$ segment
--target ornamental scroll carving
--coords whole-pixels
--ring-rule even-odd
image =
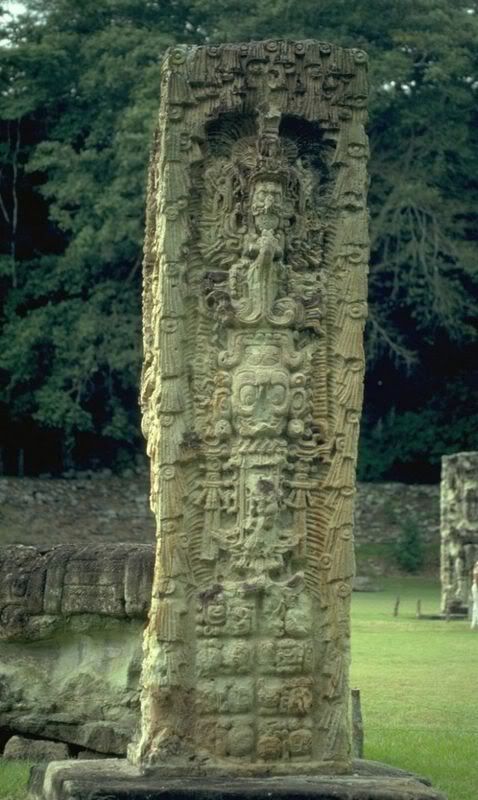
[[[268,42],[169,50],[163,69],[162,106],[155,150],[151,161],[144,271],[144,363],[142,389],[143,424],[151,463],[151,502],[157,521],[157,553],[150,621],[145,634],[141,730],[130,748],[130,758],[143,766],[175,772],[278,774],[347,770],[350,762],[349,689],[349,609],[354,564],[352,531],[355,470],[364,366],[362,336],[365,318],[368,245],[366,201],[368,142],[365,134],[366,56],[361,50],[344,50],[322,42]]]

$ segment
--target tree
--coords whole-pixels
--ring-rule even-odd
[[[150,2],[145,4],[126,0],[77,4],[67,0],[28,0],[26,13],[6,27],[9,44],[2,52],[3,185],[1,206],[6,246],[0,267],[6,301],[3,310],[0,363],[5,383],[1,399],[11,418],[32,418],[41,426],[56,430],[63,443],[66,457],[88,433],[96,447],[101,436],[105,450],[116,454],[115,443],[133,444],[138,438],[137,388],[140,362],[140,267],[144,217],[143,210],[148,152],[159,100],[159,72],[162,53],[184,30],[181,3]]]
[[[403,0],[399,3],[375,0],[365,4],[356,0],[324,0],[319,5],[311,0],[292,3],[287,0],[257,3],[247,0],[239,7],[230,0],[210,4],[205,0],[196,0],[195,7],[209,17],[209,34],[214,39],[306,36],[364,48],[370,55],[370,98],[371,186],[369,196],[371,219],[370,315],[367,330],[368,367],[359,475],[363,478],[438,479],[440,453],[478,448],[478,429],[469,413],[476,405],[478,382],[476,355],[478,270],[475,249],[477,218],[477,59],[478,3],[449,0]]]
[[[377,477],[380,463],[380,434],[392,407],[395,421],[410,413],[433,422],[440,436],[448,421],[441,397],[443,381],[448,381],[449,405],[462,418],[473,389],[477,272],[471,248],[476,221],[476,40],[478,21],[476,3],[450,0],[371,0],[366,4],[352,0],[301,0],[299,5],[286,0],[246,0],[239,6],[231,0],[83,0],[26,0],[26,13],[4,26],[0,80],[0,223],[4,246],[0,259],[0,288],[5,299],[0,317],[0,413],[17,437],[22,430],[53,430],[64,451],[78,461],[101,449],[100,459],[117,458],[121,450],[138,446],[137,384],[140,361],[140,269],[146,163],[159,100],[159,64],[165,48],[176,41],[195,42],[284,36],[328,39],[369,51],[371,67],[371,311],[368,329],[369,373],[364,431],[365,473]],[[448,447],[477,446],[478,442],[457,424],[447,439]],[[392,454],[381,474],[393,477],[398,463]],[[438,344],[447,364],[436,354]]]

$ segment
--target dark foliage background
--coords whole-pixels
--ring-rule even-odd
[[[12,18],[1,1],[0,92],[0,445],[5,473],[61,472],[72,467],[125,466],[142,449],[137,401],[140,360],[140,287],[146,163],[159,103],[159,63],[166,47],[176,42],[196,43],[281,36],[318,38],[367,49],[371,64],[371,104],[370,108],[372,252],[366,398],[359,473],[364,480],[436,481],[441,454],[478,447],[476,340],[478,270],[474,248],[478,200],[477,160],[478,8],[474,0],[368,0],[297,0],[96,0],[24,0],[25,12]]]

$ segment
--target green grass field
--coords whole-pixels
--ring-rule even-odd
[[[380,580],[385,591],[374,594],[354,594],[352,616],[352,686],[360,687],[365,731],[365,757],[382,761],[426,775],[436,787],[448,794],[449,800],[478,800],[478,633],[470,630],[467,622],[416,620],[415,615],[417,598],[422,600],[422,613],[436,613],[439,608],[439,588],[437,583],[418,578]],[[393,605],[398,594],[401,598],[399,616],[393,618]]]
[[[381,579],[384,592],[353,595],[352,686],[360,687],[365,731],[365,756],[420,773],[430,778],[436,787],[448,794],[449,800],[478,800],[478,633],[470,631],[467,623],[417,620],[415,614],[417,598],[422,600],[422,613],[434,613],[438,610],[439,590],[437,583],[419,578]],[[0,799],[24,800],[28,768],[14,763],[0,762]],[[393,617],[393,605],[398,594],[401,599],[399,617]]]
[[[30,770],[30,765],[24,762],[4,761],[0,761],[0,797],[3,800],[25,800],[26,794],[26,787]]]

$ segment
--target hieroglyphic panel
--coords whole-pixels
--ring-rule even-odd
[[[327,43],[268,41],[171,50],[164,61],[160,122],[150,170],[144,280],[144,357],[142,408],[152,472],[151,503],[157,519],[158,545],[150,622],[145,635],[141,732],[129,756],[138,763],[180,773],[229,771],[248,774],[345,770],[350,762],[349,691],[349,608],[354,566],[352,526],[356,460],[364,365],[362,339],[365,318],[368,245],[366,200],[368,143],[365,133],[366,57],[362,51],[341,49]]]

